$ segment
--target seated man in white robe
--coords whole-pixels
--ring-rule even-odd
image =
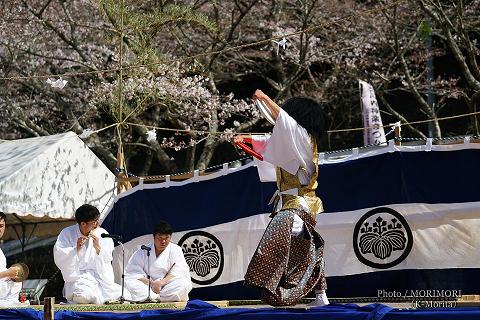
[[[59,235],[53,249],[55,263],[61,271],[65,284],[63,293],[66,300],[70,303],[85,304],[102,304],[108,301],[120,298],[121,294],[121,286],[115,283],[113,269],[111,264],[112,260],[112,252],[114,248],[113,240],[109,238],[102,238],[100,234],[107,233],[105,229],[98,227],[98,222],[100,214],[97,208],[91,205],[86,204],[79,207],[75,213],[75,217],[77,224],[63,229]]]
[[[184,257],[182,249],[176,244],[171,243],[172,231],[171,225],[164,221],[160,221],[155,227],[153,233],[154,243],[143,246],[135,252],[130,259],[126,268],[126,277],[125,281],[126,287],[132,295],[132,299],[136,301],[142,301],[148,298],[149,291],[148,286],[149,281],[148,276],[150,273],[150,299],[160,301],[188,301],[188,294],[192,288],[189,267]]]
[[[15,277],[15,273],[12,273],[10,269],[7,269],[6,264],[6,258],[1,249],[0,250],[0,307],[5,307],[19,304],[19,294],[22,287],[22,282],[14,282],[11,278]],[[0,239],[2,238],[6,228],[6,215],[2,212],[0,212]]]

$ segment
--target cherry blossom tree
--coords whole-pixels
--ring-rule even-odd
[[[361,127],[358,86],[358,79],[369,81],[376,89],[385,123],[399,121],[433,120],[429,131],[426,125],[407,125],[403,135],[420,137],[450,135],[478,134],[477,117],[441,122],[438,117],[477,111],[479,86],[478,56],[479,48],[478,0],[449,3],[434,0],[368,1],[283,0],[279,1],[253,0],[202,1],[60,0],[5,0],[1,12],[4,19],[0,24],[0,76],[3,89],[0,93],[0,116],[7,121],[0,122],[0,137],[6,139],[58,133],[72,130],[80,135],[86,129],[97,130],[113,125],[84,139],[110,168],[118,167],[118,149],[124,150],[127,169],[138,175],[172,173],[206,168],[213,164],[238,157],[227,139],[233,132],[265,132],[272,130],[253,107],[250,98],[255,88],[261,88],[280,103],[290,96],[307,95],[321,101],[330,116],[330,130]],[[354,132],[333,132],[323,150],[357,146],[362,142],[361,134]],[[69,81],[63,89],[51,87],[41,75],[55,75]],[[434,65],[433,76],[429,71],[429,62]]]

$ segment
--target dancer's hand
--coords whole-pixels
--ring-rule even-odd
[[[254,101],[256,99],[264,101],[270,98],[261,90],[258,89],[254,92],[253,97]]]
[[[251,143],[252,139],[252,136],[248,134],[240,134],[242,135],[237,135],[233,137],[232,142],[233,143],[242,143],[244,142]]]
[[[264,102],[264,103],[270,111],[273,120],[276,120],[281,109],[272,99],[261,90],[258,89],[254,92],[253,99],[259,100]]]

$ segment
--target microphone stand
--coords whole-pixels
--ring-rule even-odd
[[[142,245],[142,249],[146,251],[147,257],[147,267],[148,271],[147,275],[148,283],[148,294],[147,298],[142,301],[138,302],[141,303],[150,303],[154,301],[151,298],[151,283],[150,264],[150,254],[151,248],[147,249],[149,250],[143,248],[144,246],[143,247]]]
[[[122,249],[122,276],[121,283],[121,295],[119,299],[120,303],[123,304],[126,300],[124,297],[125,278],[125,255],[124,246],[122,242],[118,240],[117,241],[120,245]]]
[[[122,304],[126,302],[132,302],[129,300],[125,299],[124,295],[125,279],[125,252],[123,243],[117,238],[116,239],[112,239],[116,242],[121,246],[122,250],[122,274],[121,279],[122,277],[121,284],[121,295],[119,299],[111,301],[107,301],[106,304],[118,304],[116,303]]]

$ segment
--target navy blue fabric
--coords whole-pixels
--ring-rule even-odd
[[[480,201],[477,184],[480,179],[480,170],[476,170],[480,161],[480,150],[469,149],[456,151],[406,152],[394,152],[356,160],[319,166],[319,185],[317,193],[323,201],[326,212],[338,212],[405,203],[456,203]],[[195,230],[271,211],[268,202],[276,188],[274,183],[260,183],[256,167],[251,167],[244,170],[213,179],[176,187],[141,190],[118,200],[102,224],[110,233],[123,235],[125,241],[150,233],[153,225],[160,219],[169,221],[176,231]],[[375,296],[377,289],[391,290],[416,289],[444,289],[461,290],[465,293],[479,293],[473,282],[467,279],[480,279],[480,269],[451,269],[447,270],[411,270],[385,271],[340,277],[328,278],[329,295],[334,297]],[[244,287],[239,283],[194,289],[191,296],[206,299],[258,299],[259,295],[254,289]]]
[[[0,320],[42,320],[43,318],[43,311],[38,311],[31,309],[0,309]]]
[[[480,150],[471,149],[458,151],[432,152],[396,152],[340,163],[319,166],[319,173],[317,194],[323,201],[326,212],[337,212],[404,203],[455,203],[479,201],[480,196],[476,187],[480,177],[480,170],[474,170],[480,161]],[[214,179],[189,184],[177,187],[141,190],[118,200],[102,224],[110,233],[123,235],[125,242],[151,232],[152,225],[159,219],[167,220],[175,227],[175,231],[193,230],[236,220],[241,218],[272,211],[267,202],[276,189],[275,183],[260,183],[255,166],[244,170]]]
[[[333,304],[326,307],[320,307],[308,309],[274,308],[236,308],[222,309],[201,300],[191,300],[187,304],[184,310],[144,310],[137,312],[122,313],[104,312],[91,312],[57,311],[55,314],[55,320],[108,319],[116,320],[151,319],[216,319],[318,319],[319,317],[326,319],[332,317],[339,320],[381,320],[385,314],[389,312],[392,308],[379,304],[374,304],[362,307],[355,305],[337,305]],[[2,319],[3,311],[0,311],[0,319]],[[27,319],[40,319],[38,318],[24,318]]]
[[[233,221],[240,218],[254,215],[272,210],[268,207],[268,201],[275,189],[274,183],[270,188],[264,188],[259,180],[256,168],[251,167],[241,171],[209,180],[192,183],[183,186],[155,189],[145,189],[119,199],[101,225],[112,234],[121,234],[126,241],[152,232],[152,226],[160,219],[168,221],[177,231],[194,230],[217,224]]]
[[[480,319],[480,307],[464,307],[462,308],[446,308],[430,309],[408,310],[399,310],[395,309],[388,313],[382,320],[433,320],[448,320],[450,319],[455,320]]]
[[[432,309],[408,310],[396,309],[380,304],[373,304],[360,307],[354,304],[339,305],[333,304],[323,307],[317,307],[308,309],[292,308],[234,308],[222,309],[202,301],[194,300],[189,302],[184,310],[145,310],[138,312],[121,313],[115,312],[90,312],[56,311],[54,320],[76,320],[101,319],[110,320],[159,319],[163,320],[176,319],[206,320],[211,319],[243,319],[247,320],[266,319],[274,320],[279,319],[289,319],[293,320],[308,319],[363,320],[428,320],[432,319],[445,320],[455,319],[470,320],[476,320],[480,318],[480,308],[454,308]],[[0,310],[0,319],[42,319],[41,312],[28,309],[22,310]]]
[[[394,152],[356,160],[333,164],[319,165],[319,171],[317,195],[323,200],[325,212],[335,212],[350,211],[365,208],[405,203],[457,203],[479,201],[480,197],[477,186],[480,179],[480,171],[475,169],[480,161],[480,150],[473,149],[454,151],[444,151]]]

